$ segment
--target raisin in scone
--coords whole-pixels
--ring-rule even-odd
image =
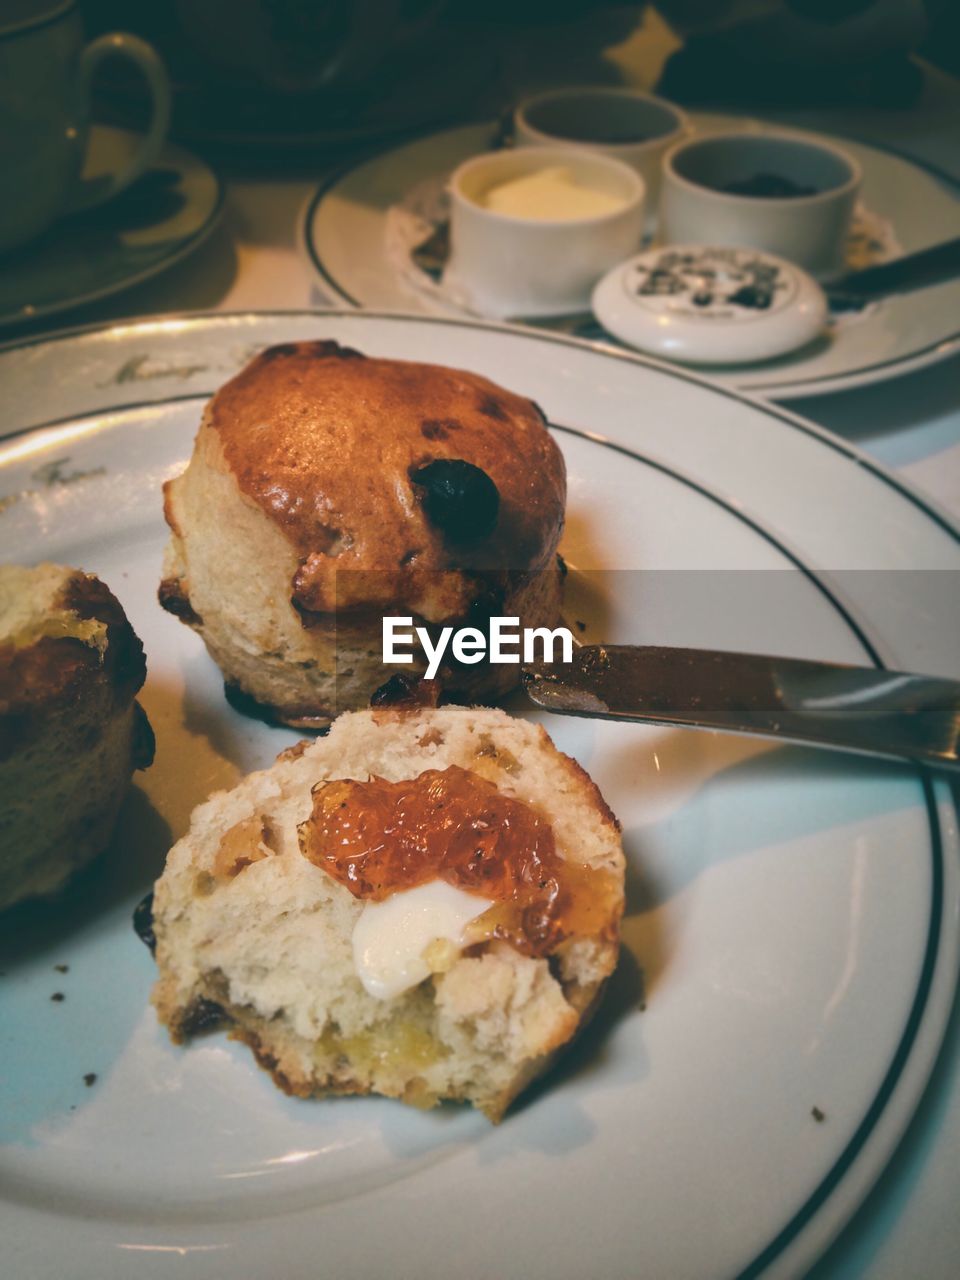
[[[425,1107],[446,1100],[469,1100],[496,1122],[523,1087],[541,1073],[589,1015],[617,961],[625,867],[618,824],[584,770],[556,749],[544,729],[491,709],[445,707],[347,713],[336,720],[328,737],[283,753],[272,767],[209,799],[194,812],[189,832],[171,849],[152,906],[159,973],[152,1000],[175,1042],[221,1022],[246,1044],[283,1089],[295,1095],[379,1093]]]
[[[159,597],[162,605],[199,633],[231,688],[277,721],[307,727],[326,724],[338,711],[361,708],[391,673],[382,663],[382,616],[413,616],[416,625],[484,626],[491,615],[518,617],[523,628],[557,625],[563,576],[556,554],[564,520],[566,485],[563,459],[536,405],[475,374],[435,365],[371,358],[326,341],[292,343],[267,349],[215,394],[205,410],[187,470],[166,484],[164,510],[171,532]],[[517,666],[482,664],[447,664],[438,677],[460,701],[495,701],[518,682]],[[416,675],[423,665],[395,668]]]
[[[143,649],[117,600],[96,576],[51,563],[34,567],[0,566],[0,911],[24,899],[56,893],[107,845],[132,773],[151,764],[154,742],[146,717],[134,698],[146,678]]]

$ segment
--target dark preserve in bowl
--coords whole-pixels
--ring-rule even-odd
[[[795,199],[811,197],[840,189],[854,180],[854,172],[848,160],[837,150],[803,139],[771,135],[742,133],[737,135],[707,136],[684,146],[672,156],[673,171],[683,180],[719,193],[762,199]]]
[[[817,194],[820,189],[812,185],[797,182],[786,176],[776,173],[761,171],[747,177],[730,181],[719,188],[726,193],[764,198],[793,198]]]

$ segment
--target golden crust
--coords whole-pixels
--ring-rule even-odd
[[[127,707],[145,681],[146,667],[143,648],[117,599],[97,577],[77,570],[68,575],[50,609],[82,621],[93,620],[104,625],[107,640],[102,648],[70,635],[43,635],[28,644],[0,643],[0,759],[26,746],[49,721],[68,712],[97,687],[110,693],[116,709]],[[146,735],[141,734],[135,767],[146,768],[152,759],[152,747]]]
[[[621,823],[608,805],[596,783],[577,760],[567,754],[556,750],[559,761],[578,788],[583,788],[590,796],[591,806],[595,811],[600,824],[610,827],[619,834],[622,830]],[[540,725],[540,734],[545,742],[553,745],[545,729]]]
[[[468,570],[478,573],[542,569],[550,563],[562,530],[566,490],[564,462],[537,406],[480,376],[435,365],[365,357],[331,342],[301,342],[268,348],[213,397],[200,434],[214,432],[220,447],[203,450],[213,465],[218,453],[243,493],[279,527],[294,548],[301,564],[292,589],[295,605],[308,612],[331,612],[345,604],[342,570],[377,571],[376,580],[357,587],[362,599],[379,602],[419,598],[424,574]],[[436,459],[461,459],[481,469],[492,479],[500,495],[499,515],[493,533],[466,548],[452,549],[427,518],[410,473]],[[169,500],[165,505],[168,522],[177,530]]]
[[[8,565],[0,569],[0,792],[0,911],[31,898],[47,898],[62,891],[77,873],[107,848],[133,770],[149,767],[155,745],[147,718],[134,697],[146,677],[143,650],[118,601],[98,578],[54,563],[30,567]]]

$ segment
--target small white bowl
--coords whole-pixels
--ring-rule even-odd
[[[840,147],[793,132],[763,131],[716,134],[684,141],[671,148],[664,157],[660,207],[660,239],[666,243],[726,244],[768,251],[794,262],[818,276],[839,269],[862,175],[858,162]],[[727,184],[748,182],[760,175],[774,175],[802,187],[816,188],[812,194],[771,196],[724,191]]]
[[[650,204],[655,208],[661,180],[661,162],[664,152],[685,136],[690,128],[686,115],[675,105],[654,95],[627,88],[585,86],[549,91],[524,100],[515,110],[514,122],[517,144],[525,146],[574,146],[587,148],[623,161],[638,171],[644,180]]]
[[[617,160],[580,149],[520,148],[475,156],[457,167],[451,178],[451,254],[443,282],[458,302],[483,315],[498,318],[554,315],[588,308],[593,284],[612,267],[638,250],[644,222],[644,183],[635,170]],[[555,165],[564,167],[579,184],[622,198],[623,206],[598,216],[562,220],[521,217],[485,208],[483,198],[493,187]]]

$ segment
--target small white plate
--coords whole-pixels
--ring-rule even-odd
[[[180,148],[167,143],[152,167],[133,185],[112,200],[83,215],[61,220],[39,239],[4,259],[0,273],[0,328],[59,313],[121,291],[166,270],[198,247],[214,228],[222,212],[223,189],[218,177],[202,160]],[[136,134],[96,124],[91,129],[88,174],[117,170],[136,143]]]
[[[569,469],[569,610],[593,638],[729,646],[957,674],[958,599],[936,581],[960,568],[958,533],[854,450],[794,417],[708,385],[676,369],[526,330],[355,312],[171,317],[16,344],[0,352],[8,440],[0,448],[0,524],[5,558],[56,558],[100,572],[118,594],[147,649],[149,673],[142,699],[158,735],[157,763],[136,781],[112,853],[62,908],[6,916],[0,940],[0,1238],[18,1276],[66,1275],[72,1280],[211,1280],[279,1274],[285,1279],[515,1275],[537,1280],[800,1276],[841,1228],[887,1163],[919,1099],[938,1049],[957,981],[959,852],[950,789],[909,769],[731,737],[540,716],[558,742],[591,772],[622,820],[629,863],[625,953],[598,1018],[563,1067],[495,1129],[475,1113],[449,1108],[423,1114],[379,1098],[303,1102],[282,1096],[241,1047],[216,1036],[172,1047],[147,1004],[154,964],[130,927],[130,913],[199,799],[268,761],[296,736],[241,717],[224,702],[221,679],[196,637],[156,604],[163,542],[160,483],[185,464],[205,397],[264,344],[325,336],[368,352],[472,368],[538,400],[552,420]]]
[[[444,216],[443,185],[450,172],[467,157],[489,149],[496,131],[492,124],[478,124],[447,130],[395,147],[326,180],[306,205],[301,220],[301,240],[321,279],[324,292],[345,305],[450,316],[468,314],[410,262],[410,250]],[[799,351],[773,359],[710,372],[711,376],[739,389],[775,398],[816,395],[877,382],[941,360],[960,349],[960,279],[873,304],[862,313],[840,317],[826,335]],[[867,145],[843,139],[840,144],[862,164],[864,178],[854,237],[848,248],[848,266],[862,266],[923,248],[956,236],[960,202],[947,184],[905,159]],[[695,131],[763,130],[762,123],[729,116],[691,113]]]

